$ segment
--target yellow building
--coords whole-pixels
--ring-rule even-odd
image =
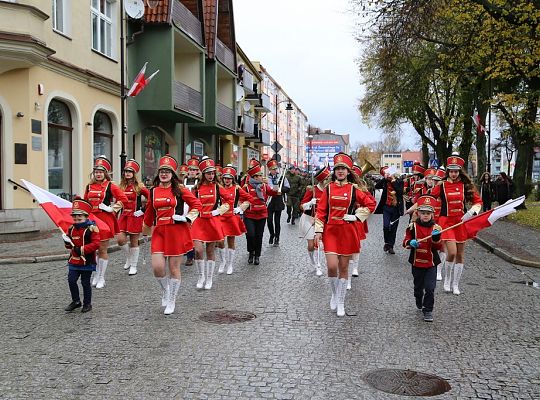
[[[0,1],[0,148],[2,155],[0,165],[0,233],[28,231],[51,226],[27,192],[18,186],[20,179],[26,179],[56,194],[69,198],[74,194],[81,194],[91,172],[94,156],[104,154],[112,160],[115,178],[118,179],[120,166],[120,86],[119,39],[120,1],[97,1],[23,0],[15,2]]]

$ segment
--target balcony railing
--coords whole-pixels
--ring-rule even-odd
[[[261,129],[259,124],[255,124],[255,134],[257,138],[256,142],[265,145],[269,145],[271,144],[270,137],[270,133],[269,131],[265,129]]]
[[[242,85],[246,94],[249,94],[253,93],[253,76],[249,71],[245,70],[244,70],[243,74]]]
[[[223,63],[228,69],[234,72],[236,71],[233,52],[222,42],[216,38],[216,55],[217,59]]]
[[[175,81],[174,83],[173,102],[174,108],[194,114],[202,117],[203,112],[202,97],[201,93],[179,81]]]
[[[191,12],[187,7],[182,4],[180,0],[176,0],[173,2],[172,15],[172,21],[174,25],[188,35],[197,43],[203,47],[202,25],[198,18],[194,15]]]
[[[256,133],[255,128],[256,126],[254,118],[245,114],[237,117],[237,127],[236,132],[238,136],[242,136],[248,138],[256,138]]]
[[[234,110],[230,108],[219,102],[217,104],[217,124],[222,126],[233,131],[235,130],[235,114]]]
[[[271,103],[270,98],[267,94],[263,93],[259,94],[255,96],[258,96],[258,103],[254,105],[254,108],[259,111],[264,112],[271,112],[273,111]],[[249,96],[249,98],[245,98],[249,101],[251,101],[252,97],[253,96]]]

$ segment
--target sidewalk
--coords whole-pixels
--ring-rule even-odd
[[[478,233],[476,240],[478,243],[503,259],[514,264],[540,268],[540,231],[532,228],[514,223],[505,219],[497,221],[494,225]]]

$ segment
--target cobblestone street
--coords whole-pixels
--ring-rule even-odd
[[[399,248],[394,256],[382,253],[381,216],[371,216],[369,239],[363,244],[361,277],[355,278],[346,300],[347,317],[339,318],[329,308],[329,288],[325,277],[318,277],[308,268],[304,241],[298,238],[298,227],[283,223],[281,248],[264,247],[260,266],[248,265],[244,238],[240,238],[235,274],[216,276],[213,290],[197,291],[195,267],[183,267],[183,277],[175,314],[168,317],[162,314],[158,284],[150,273],[149,244],[144,244],[146,266],[141,253],[139,274],[130,278],[124,270],[120,252],[112,253],[105,290],[93,290],[93,309],[89,314],[67,313],[62,310],[70,301],[65,268],[61,262],[0,266],[0,333],[2,337],[0,373],[0,399],[104,398],[141,399],[145,398],[212,399],[246,398],[311,399],[382,399],[399,397],[373,389],[361,378],[366,372],[381,368],[409,369],[439,376],[448,380],[452,389],[437,399],[540,399],[540,290],[523,284],[531,280],[540,282],[540,269],[512,266],[472,242],[468,242],[461,297],[443,293],[441,284],[436,289],[434,323],[424,323],[414,303],[411,274],[405,250]],[[209,324],[198,319],[202,313],[218,309],[250,311],[258,317],[250,322],[225,325]],[[398,239],[402,239],[405,222],[402,218]]]

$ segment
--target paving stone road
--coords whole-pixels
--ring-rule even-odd
[[[183,267],[184,274],[175,314],[168,317],[162,314],[158,285],[150,273],[148,243],[144,246],[147,263],[135,277],[128,277],[123,269],[120,252],[112,254],[105,290],[94,290],[93,311],[89,313],[64,313],[63,308],[70,302],[65,267],[59,262],[0,266],[0,399],[53,399],[76,398],[131,399],[265,399],[384,399],[401,398],[374,389],[361,378],[365,373],[381,368],[409,369],[439,376],[447,380],[453,388],[436,399],[540,399],[540,290],[521,283],[532,280],[540,283],[540,270],[513,266],[471,242],[467,247],[461,297],[442,293],[442,287],[436,287],[435,323],[424,323],[414,304],[411,275],[405,250],[399,249],[395,256],[382,253],[380,215],[370,219],[370,234],[362,249],[362,272],[347,297],[347,317],[339,318],[328,309],[329,289],[325,278],[319,278],[307,267],[304,243],[297,237],[298,227],[284,224],[281,248],[264,248],[260,266],[248,266],[244,238],[239,239],[241,251],[234,275],[217,277],[211,291],[197,291],[194,267]],[[198,319],[202,313],[218,309],[250,311],[258,316],[250,322],[218,326]],[[398,238],[402,237],[405,223],[401,220]]]

